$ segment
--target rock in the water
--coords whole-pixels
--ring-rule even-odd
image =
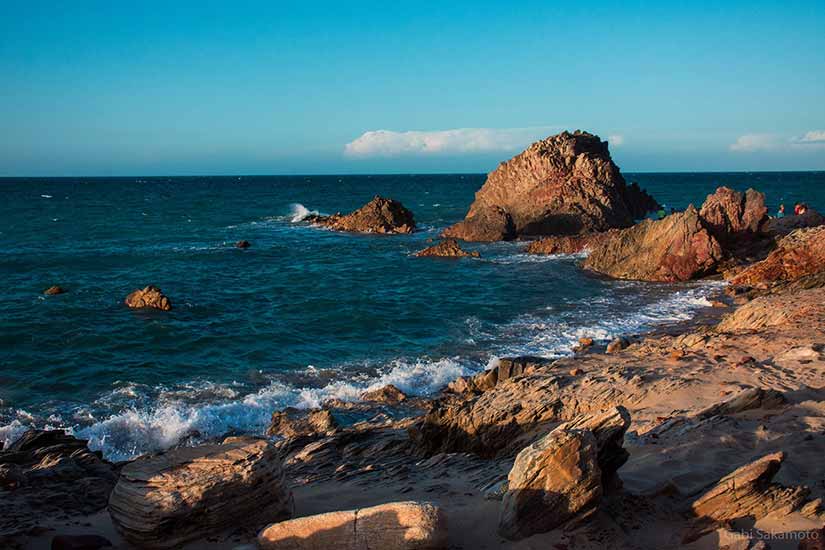
[[[328,217],[320,216],[313,218],[313,222],[337,231],[386,234],[401,234],[412,233],[416,226],[413,213],[396,200],[375,196],[370,202],[352,213],[346,215],[336,214]]]
[[[692,503],[691,508],[697,519],[685,537],[685,542],[693,541],[720,525],[742,518],[757,520],[776,510],[785,510],[789,513],[805,501],[809,492],[807,488],[799,487],[784,487],[771,481],[779,470],[785,457],[784,453],[778,452],[767,455],[736,470],[722,478],[715,486]]]
[[[324,409],[307,412],[293,408],[288,408],[283,411],[273,413],[267,435],[289,438],[318,435],[331,435],[337,431],[338,425],[334,418],[329,410]]]
[[[502,164],[489,174],[485,183],[477,193],[465,219],[444,231],[444,236],[473,241],[504,240],[522,236],[551,235],[570,235],[630,226],[641,213],[656,207],[656,201],[636,186],[628,186],[610,157],[607,144],[597,136],[578,131],[574,133],[565,132],[534,143],[523,152]]]
[[[685,281],[714,273],[724,255],[721,245],[704,226],[698,212],[692,205],[683,212],[672,214],[661,220],[646,220],[630,228],[619,232],[595,246],[583,265],[589,269],[615,278],[667,282]]]
[[[543,438],[522,450],[517,456],[508,477],[508,489],[503,498],[499,523],[499,534],[510,540],[518,540],[535,534],[549,531],[577,516],[592,513],[596,508],[602,496],[601,471],[598,464],[598,445],[593,433],[587,430],[566,429],[553,431]]]
[[[416,253],[415,256],[420,257],[479,257],[480,255],[478,251],[467,252],[460,247],[455,239],[445,239],[439,243],[424,249]]]
[[[249,241],[245,240],[241,240],[237,242],[236,241],[235,248],[246,249],[250,247],[251,247],[251,243]]]
[[[257,539],[258,547],[262,550],[371,550],[385,549],[402,550],[439,550],[447,547],[447,524],[443,512],[434,504],[423,502],[393,502],[373,507],[308,516],[271,524],[261,531]]]
[[[17,441],[0,451],[0,490],[3,494],[0,500],[0,537],[18,533],[32,527],[34,523],[59,514],[91,514],[105,508],[111,491],[117,479],[117,471],[114,465],[102,459],[100,453],[89,451],[87,442],[66,434],[61,430],[31,430],[24,433]]]
[[[126,297],[125,304],[131,308],[152,308],[167,311],[172,309],[170,300],[166,297],[158,287],[150,285],[142,289],[135,290]]]
[[[538,240],[531,241],[525,249],[525,253],[532,254],[550,255],[561,254],[576,254],[591,249],[597,244],[610,237],[616,230],[602,232],[579,235],[554,236],[544,237]]]
[[[62,294],[66,292],[66,290],[60,286],[55,285],[50,287],[43,291],[44,296],[45,295],[57,295]]]
[[[113,546],[111,541],[99,535],[57,535],[52,539],[51,546],[51,550],[96,550]]]
[[[769,284],[780,282],[793,281],[825,270],[825,226],[797,230],[782,238],[775,249],[763,260],[752,265],[732,278],[732,284],[753,286]]]
[[[175,548],[190,540],[205,538],[229,527],[246,526],[257,527],[276,518],[291,516],[293,508],[292,494],[286,482],[277,450],[273,444],[263,439],[234,437],[225,439],[224,443],[174,449],[158,455],[140,458],[125,466],[110,498],[109,509],[114,524],[125,539],[138,547],[157,548]]]
[[[382,387],[372,390],[364,392],[361,396],[361,400],[366,401],[377,402],[389,404],[397,404],[406,400],[407,396],[402,391],[392,384],[389,384]]]
[[[739,245],[744,241],[751,240],[759,234],[761,226],[768,220],[764,194],[751,189],[742,193],[726,187],[719,187],[714,194],[709,195],[702,206],[699,214],[711,234],[726,247],[734,247]]]

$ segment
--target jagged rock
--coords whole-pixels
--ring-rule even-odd
[[[329,435],[337,431],[338,425],[330,411],[326,409],[316,410],[308,412],[293,408],[289,408],[273,413],[266,435],[290,438],[317,435]]]
[[[706,408],[695,414],[695,418],[704,419],[719,415],[730,415],[754,409],[775,409],[785,405],[787,401],[782,393],[776,390],[759,388],[750,388],[734,396],[729,399]]]
[[[65,293],[66,291],[65,289],[59,286],[55,285],[50,287],[43,291],[44,296],[45,295],[57,295]]]
[[[251,247],[251,243],[249,241],[245,240],[239,240],[235,245],[236,248],[245,249]]]
[[[780,237],[788,234],[797,229],[821,226],[825,224],[825,217],[813,209],[809,209],[805,214],[799,215],[790,215],[780,218],[770,218],[762,227],[762,232],[769,236]]]
[[[113,546],[111,541],[100,535],[58,535],[52,538],[51,546],[51,550],[96,550]]]
[[[89,451],[87,442],[66,434],[61,430],[31,430],[24,433],[19,439],[0,451],[0,533],[0,537],[20,533],[32,527],[34,523],[59,514],[91,514],[105,508],[111,491],[117,479],[117,470],[114,465],[102,459],[100,453]]]
[[[735,276],[731,282],[735,285],[755,286],[796,280],[806,276],[825,271],[825,226],[797,230],[779,240],[777,247],[762,261],[752,265]]]
[[[564,429],[556,430],[522,450],[517,456],[508,477],[508,489],[503,498],[498,530],[500,535],[511,540],[518,540],[535,534],[549,531],[577,516],[584,516],[594,512],[603,494],[600,469],[598,463],[598,445],[593,433],[587,430]]]
[[[525,249],[525,253],[532,254],[552,255],[555,254],[575,254],[592,248],[612,235],[617,231],[615,230],[579,235],[549,236],[530,242]]]
[[[623,337],[617,337],[608,344],[606,350],[607,353],[616,353],[628,347],[630,343],[628,339]]]
[[[498,358],[491,368],[471,377],[461,377],[448,384],[448,390],[454,393],[477,392],[483,392],[494,388],[499,383],[514,377],[531,373],[538,369],[548,367],[553,361],[547,358],[528,356]]]
[[[413,213],[396,200],[375,196],[371,201],[357,210],[347,215],[336,214],[331,216],[314,216],[311,221],[337,231],[388,234],[401,234],[412,233],[416,226]]]
[[[380,388],[365,392],[361,395],[361,399],[365,401],[377,402],[391,404],[391,405],[400,403],[406,400],[407,396],[402,391],[392,384],[388,384]]]
[[[616,278],[667,282],[684,281],[714,273],[724,254],[719,243],[704,226],[697,210],[691,205],[684,212],[672,214],[661,220],[646,220],[630,228],[616,233],[595,246],[582,265],[588,269]]]
[[[271,524],[261,531],[257,539],[258,547],[262,550],[325,550],[333,548],[340,550],[363,550],[382,549],[405,550],[439,550],[447,547],[447,525],[444,513],[435,504],[424,502],[392,502],[372,507],[308,516]]]
[[[125,539],[136,546],[150,548],[175,548],[190,540],[201,539],[226,529],[243,525],[256,527],[275,518],[291,516],[293,508],[292,493],[287,485],[275,445],[265,440],[246,437],[230,437],[221,444],[177,448],[158,455],[139,458],[125,466],[110,498],[109,509],[114,524]]]
[[[683,542],[690,542],[722,525],[741,518],[759,519],[776,510],[792,511],[805,501],[809,492],[807,488],[799,487],[785,487],[772,482],[773,478],[780,469],[785,456],[784,452],[777,452],[763,457],[741,467],[724,477],[712,488],[692,503],[691,509],[696,518]]]
[[[533,235],[570,235],[630,226],[640,212],[655,208],[657,202],[636,186],[628,186],[610,157],[607,144],[597,136],[578,131],[574,133],[565,132],[534,143],[523,152],[504,163],[488,175],[486,182],[477,193],[465,219],[444,231],[443,236],[469,240],[493,241]]]
[[[424,249],[415,254],[416,257],[480,257],[480,253],[476,251],[468,252],[461,248],[455,239],[445,239],[439,243]]]
[[[745,240],[749,240],[757,237],[761,226],[768,220],[764,194],[751,189],[742,193],[726,187],[719,187],[713,194],[709,195],[701,208],[699,214],[708,230],[724,247],[737,246]]]
[[[150,285],[142,289],[135,290],[126,297],[125,304],[131,308],[152,308],[167,311],[172,309],[171,302],[161,291],[158,287]]]

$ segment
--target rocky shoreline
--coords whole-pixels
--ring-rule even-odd
[[[231,436],[196,447],[182,447],[120,464],[110,463],[80,440],[59,431],[29,431],[0,454],[0,546],[12,548],[102,548],[107,543],[119,548],[527,548],[581,549],[716,548],[821,548],[825,541],[825,283],[825,221],[816,213],[780,220],[768,219],[762,194],[720,188],[699,207],[633,225],[656,201],[637,187],[625,183],[602,141],[588,133],[565,133],[538,142],[491,174],[464,221],[444,232],[451,239],[492,240],[545,236],[528,244],[529,253],[590,252],[582,267],[611,277],[659,281],[683,281],[711,275],[729,282],[707,314],[665,330],[603,343],[585,337],[574,354],[565,358],[504,357],[476,376],[459,378],[431,398],[410,398],[392,385],[363,395],[359,403],[330,401],[316,411],[274,411],[267,437]],[[383,233],[413,232],[413,214],[394,201],[378,197],[352,214],[307,220],[336,230]],[[171,308],[170,301],[151,285],[128,296],[129,307]],[[444,240],[416,256],[470,257],[454,240]]]

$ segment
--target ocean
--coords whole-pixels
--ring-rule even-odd
[[[532,256],[522,253],[523,243],[467,244],[482,258],[457,260],[411,257],[446,226],[462,219],[485,175],[451,175],[62,178],[0,178],[0,272],[5,290],[0,306],[0,441],[8,442],[30,426],[70,429],[114,461],[231,432],[263,433],[273,411],[289,406],[314,408],[330,397],[356,401],[363,390],[392,383],[411,395],[429,395],[459,375],[481,371],[497,357],[519,354],[553,357],[568,354],[581,335],[606,339],[688,319],[704,308],[719,283],[657,284],[609,280],[578,269],[579,256]],[[790,211],[797,200],[825,212],[825,173],[821,172],[775,173],[624,174],[628,181],[637,181],[670,209],[699,203],[719,185],[765,191],[771,214],[782,201]],[[344,235],[313,227],[302,221],[308,213],[348,212],[360,206],[377,194],[397,199],[414,212],[420,230],[410,236]],[[122,301],[130,291],[151,284],[159,286],[174,304],[171,312],[129,310]],[[55,283],[69,290],[61,296],[43,296],[42,291]],[[253,243],[247,251],[233,247],[242,238]]]

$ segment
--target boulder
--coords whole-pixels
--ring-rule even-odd
[[[337,231],[388,234],[403,234],[412,233],[416,226],[413,213],[396,200],[384,198],[376,195],[371,201],[352,213],[344,215],[338,214],[330,216],[314,216],[311,221]]]
[[[782,238],[775,249],[763,260],[752,265],[737,274],[730,282],[735,285],[757,286],[796,280],[806,276],[825,271],[825,226],[797,230]]]
[[[764,194],[751,189],[742,193],[726,187],[719,187],[715,192],[707,197],[700,210],[699,214],[709,232],[725,247],[732,247],[739,246],[744,241],[751,240],[757,237],[763,224],[768,220]]]
[[[110,498],[109,509],[114,524],[125,540],[140,548],[175,548],[190,540],[202,539],[228,528],[242,526],[257,527],[275,518],[291,516],[293,508],[292,494],[286,481],[276,447],[266,440],[247,437],[232,437],[219,444],[177,448],[158,455],[139,458],[125,466]]]
[[[270,425],[267,431],[267,435],[288,438],[319,435],[330,435],[338,431],[338,425],[330,411],[326,409],[316,410],[308,412],[293,408],[288,408],[282,411],[277,411],[272,414]]]
[[[698,212],[692,205],[683,212],[675,213],[660,220],[646,220],[630,228],[616,233],[596,246],[582,264],[586,268],[615,278],[667,282],[685,281],[714,273],[724,256],[721,245],[704,226]]]
[[[129,294],[125,300],[125,304],[131,308],[152,308],[167,311],[172,309],[171,302],[162,292],[158,287],[150,285],[142,289],[138,289]]]
[[[117,480],[117,467],[101,458],[101,453],[89,451],[86,440],[77,439],[61,430],[29,430],[14,442],[0,451],[0,537],[19,533],[31,528],[39,521],[68,514],[92,514],[106,507],[109,495]]]
[[[774,511],[783,510],[790,513],[805,501],[809,492],[807,488],[799,487],[785,487],[772,482],[786,456],[782,451],[765,456],[741,467],[724,477],[708,491],[692,503],[691,509],[696,519],[684,539],[685,542],[690,542],[713,530],[717,527],[742,518],[757,520]]]
[[[66,292],[66,290],[59,286],[55,285],[50,287],[43,291],[44,296],[45,295],[57,295],[62,294]]]
[[[445,515],[436,505],[425,502],[392,502],[386,504],[360,509],[334,512],[298,518],[269,525],[260,532],[257,539],[258,547],[262,550],[325,550],[333,548],[337,550],[365,550],[382,549],[405,550],[434,550],[447,548],[447,527]]]
[[[508,477],[508,488],[502,500],[498,531],[500,535],[510,540],[518,540],[539,533],[550,531],[577,516],[583,516],[594,512],[603,494],[600,469],[598,463],[598,443],[593,433],[587,430],[565,429],[556,430],[522,450],[517,456]]]
[[[402,391],[392,384],[389,384],[382,387],[364,392],[360,397],[363,401],[378,402],[393,405],[398,404],[406,400],[407,396]]]
[[[573,133],[563,132],[532,144],[525,151],[505,162],[488,175],[487,180],[477,193],[465,219],[444,231],[443,236],[469,240],[492,241],[525,236],[550,235],[572,235],[630,226],[642,212],[655,207],[656,202],[636,185],[628,186],[610,157],[608,143],[587,132],[577,131]]]
[[[237,242],[236,241],[235,247],[241,249],[246,249],[250,247],[251,247],[251,243],[249,241],[245,240],[241,240]]]
[[[445,239],[439,243],[424,249],[415,254],[416,257],[449,257],[453,258],[462,257],[480,257],[479,252],[475,251],[471,252],[467,252],[460,247],[455,239]]]

